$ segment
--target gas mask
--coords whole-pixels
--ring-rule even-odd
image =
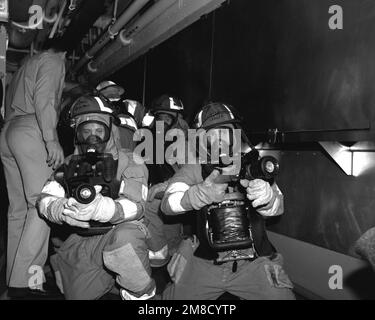
[[[146,114],[143,120],[143,126],[151,130],[154,136],[158,135],[159,137],[163,135],[164,141],[164,149],[166,150],[174,141],[164,140],[169,130],[177,129],[183,131],[187,138],[188,125],[182,117],[182,115],[176,112],[162,111],[158,111],[154,113],[150,112]]]
[[[171,129],[176,127],[178,116],[179,115],[167,112],[157,112],[155,115],[155,121],[162,121],[164,124],[165,133],[166,132]]]
[[[234,175],[239,173],[241,162],[241,150],[248,146],[243,140],[243,134],[241,129],[237,128],[230,124],[224,126],[213,128],[207,131],[203,130],[198,132],[198,137],[195,143],[195,151],[200,164],[202,164],[203,170],[212,172],[213,169],[217,169],[225,175]]]
[[[164,132],[165,133],[169,130],[174,128],[178,128],[178,114],[176,113],[165,111],[159,111],[154,113],[150,110],[144,117],[142,122],[142,126],[151,129],[152,131],[156,131],[156,122],[163,122],[163,126]]]
[[[108,128],[107,124],[97,120],[89,120],[79,124],[76,130],[75,141],[76,145],[80,148],[80,153],[84,154],[103,153],[106,147],[106,145],[110,137],[111,121]]]

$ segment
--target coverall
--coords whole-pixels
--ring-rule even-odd
[[[14,75],[7,92],[6,98],[5,125],[1,133],[0,152],[5,174],[9,200],[8,219],[7,278],[7,286],[21,288],[29,287],[30,267],[35,266],[43,267],[46,262],[50,229],[46,222],[38,216],[35,204],[45,182],[52,173],[52,169],[46,162],[47,157],[46,142],[58,141],[56,127],[59,115],[59,104],[64,84],[65,72],[65,65],[62,53],[43,52],[27,59]]]
[[[152,266],[156,267],[165,265],[170,257],[172,255],[182,239],[182,225],[173,221],[173,224],[166,224],[164,217],[160,210],[161,198],[168,184],[167,179],[161,179],[161,182],[154,183],[150,188],[148,200],[146,203],[145,214],[145,222],[156,244],[158,244],[157,248],[150,252],[150,261]],[[162,165],[149,165],[148,168],[151,177],[153,171],[159,169],[161,174],[166,174],[168,171],[167,165],[173,171],[172,166],[166,164]]]
[[[147,169],[144,165],[135,163],[131,153],[119,150],[118,155],[114,154],[114,158],[118,158],[117,178],[121,183],[118,198],[114,200],[116,205],[116,211],[110,221],[114,226],[110,231],[104,234],[93,236],[81,236],[73,233],[56,252],[58,253],[50,258],[58,281],[58,285],[67,299],[97,299],[112,289],[116,281],[121,287],[133,295],[140,296],[145,295],[152,296],[155,292],[155,284],[151,276],[151,270],[148,258],[148,249],[151,239],[147,228],[143,222],[143,215],[147,193]],[[56,223],[62,223],[56,216],[52,203],[57,199],[69,197],[63,188],[52,176],[43,188],[39,204],[40,212],[46,219]],[[140,216],[140,219],[126,219],[130,216]],[[70,162],[68,157],[66,163]]]
[[[198,237],[198,241],[189,239],[183,241],[167,267],[173,283],[166,288],[163,294],[163,299],[170,300],[190,299],[203,300],[216,299],[226,291],[245,300],[258,299],[293,299],[292,284],[282,267],[282,256],[272,250],[263,231],[257,232],[254,228],[263,229],[253,226],[253,233],[256,250],[267,252],[264,256],[261,251],[259,257],[252,261],[244,260],[239,260],[236,269],[238,270],[233,270],[233,262],[226,262],[218,265],[214,263],[214,259],[208,258],[207,249],[203,249],[203,237]],[[165,214],[174,215],[196,209],[201,205],[187,192],[190,188],[203,182],[201,165],[188,164],[182,167],[171,179],[162,202],[161,209]],[[267,216],[279,215],[283,213],[283,196],[277,185],[273,183],[272,187],[274,195],[273,200],[268,204],[257,211]],[[220,252],[218,256],[224,256],[228,252]],[[191,214],[199,215],[201,211],[196,211]],[[201,257],[196,256],[199,248]]]
[[[188,215],[170,216],[165,215],[160,209],[161,199],[168,185],[168,181],[182,166],[182,164],[187,162],[188,156],[187,157],[188,148],[186,148],[184,158],[177,160],[177,163],[169,164],[167,159],[165,164],[148,164],[149,176],[149,185],[151,185],[148,200],[146,204],[145,217],[145,221],[159,248],[160,248],[163,243],[167,243],[165,247],[158,251],[154,251],[155,258],[151,260],[153,266],[163,265],[166,260],[165,256],[169,257],[174,254],[178,247],[184,236],[184,224],[189,225],[191,222]],[[184,128],[187,133],[188,125],[182,117],[178,117],[178,128]],[[154,151],[157,148],[154,144]],[[150,259],[152,256],[151,252]]]

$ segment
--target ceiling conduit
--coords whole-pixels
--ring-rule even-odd
[[[128,41],[131,39],[130,43],[126,46],[122,47],[118,50],[113,52],[109,50],[106,54],[107,59],[101,61],[98,56],[90,66],[95,72],[89,72],[84,75],[90,83],[96,83],[133,61],[147,52],[147,51],[161,43],[209,13],[220,7],[226,0],[207,0],[193,1],[189,0],[169,1],[173,3],[170,7],[166,6],[162,13],[152,18],[149,15],[150,22],[143,27],[132,32],[130,24],[135,25],[149,14],[151,10],[155,10],[157,4],[165,4],[167,0],[161,0],[152,6],[142,15],[136,18],[129,23],[129,27],[125,25],[125,29],[129,31],[129,35],[125,32],[125,37]]]
[[[118,33],[137,13],[145,4],[151,0],[135,0],[116,21],[113,25],[111,25],[105,33],[99,39],[86,53],[84,57],[73,67],[72,72],[75,73],[85,65],[88,61],[94,57],[96,53],[106,45],[109,41],[115,37]]]
[[[175,0],[159,0],[150,8],[138,19],[137,19],[129,25],[124,28],[117,37],[115,41],[109,45],[94,59],[88,64],[88,71],[92,73],[97,72],[97,71],[101,64],[103,64],[107,58],[117,51],[122,47],[127,45],[131,43],[131,38],[135,33],[140,31],[152,21],[174,4]]]

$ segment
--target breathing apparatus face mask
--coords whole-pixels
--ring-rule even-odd
[[[162,122],[164,133],[165,133],[169,130],[176,127],[178,120],[178,114],[174,114],[169,112],[158,112],[154,113],[150,110],[145,116],[143,120],[143,126],[155,131],[156,131],[156,121],[161,122]]]
[[[76,144],[80,146],[81,152],[85,154],[90,153],[103,153],[105,149],[106,145],[109,140],[110,136],[110,129],[107,125],[99,121],[91,120],[82,123],[78,125],[76,132]]]
[[[242,136],[243,134],[241,129],[235,127],[231,124],[227,124],[217,127],[201,132],[204,135],[203,144],[200,136],[197,147],[198,156],[201,161],[215,168],[223,169],[231,166],[240,164],[241,153],[244,143]]]
[[[159,112],[155,114],[155,121],[162,121],[164,124],[165,131],[169,130],[170,129],[176,124],[177,120],[177,115],[173,115],[169,113],[165,113]]]

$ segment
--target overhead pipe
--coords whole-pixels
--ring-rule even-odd
[[[126,37],[125,35],[127,32],[124,28],[117,37],[115,41],[113,42],[108,46],[93,60],[88,63],[87,68],[90,73],[94,73],[98,71],[98,68],[100,64],[104,61],[111,55],[122,47],[127,45],[131,43],[131,40],[127,38]]]
[[[135,34],[137,32],[141,30],[160,15],[164,12],[175,3],[175,0],[159,0],[151,7],[138,19],[133,22],[128,26],[126,28],[127,34],[126,32],[126,37],[128,38]]]
[[[74,73],[84,66],[88,61],[94,57],[96,53],[106,45],[109,41],[115,37],[118,33],[134,16],[146,3],[151,0],[138,0],[134,1],[116,21],[113,25],[109,26],[107,30],[92,47],[88,50],[83,58],[73,67],[72,72]]]
[[[175,0],[159,0],[144,13],[140,18],[133,21],[130,25],[125,27],[120,33],[115,41],[105,48],[96,58],[92,60],[88,66],[88,71],[92,73],[97,72],[99,67],[107,58],[120,49],[124,46],[128,45],[132,42],[131,38],[135,33],[140,31],[157,17],[164,12],[175,3]]]

